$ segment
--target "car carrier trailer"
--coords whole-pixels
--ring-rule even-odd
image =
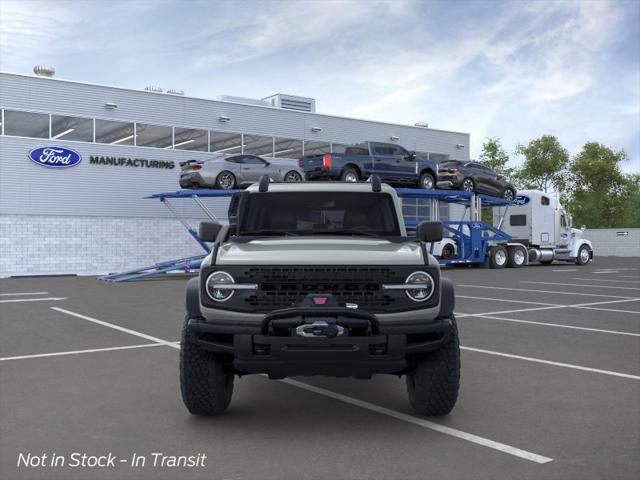
[[[579,264],[586,264],[594,257],[591,243],[582,237],[585,230],[571,229],[570,218],[557,201],[541,192],[532,191],[520,192],[514,201],[492,196],[463,191],[397,188],[396,192],[403,201],[403,207],[416,208],[416,215],[405,215],[405,224],[409,233],[414,232],[417,225],[423,220],[439,221],[440,203],[462,206],[462,213],[459,220],[442,220],[443,229],[447,237],[440,242],[430,244],[430,253],[436,257],[441,265],[480,265],[492,268],[520,268],[532,262],[550,263],[554,260],[574,261]],[[199,269],[201,261],[209,252],[209,246],[199,238],[196,230],[184,219],[173,205],[173,199],[191,199],[209,220],[222,223],[205,204],[203,198],[231,198],[238,190],[196,189],[186,189],[173,192],[157,193],[144,198],[160,200],[183,226],[203,250],[203,254],[161,262],[153,265],[105,275],[101,279],[115,282],[135,280],[158,274],[178,271],[187,272]],[[493,226],[482,220],[482,208],[491,208],[493,216]],[[429,215],[418,214],[424,206],[428,206]]]

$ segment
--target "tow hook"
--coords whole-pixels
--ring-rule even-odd
[[[311,323],[301,325],[296,328],[296,334],[305,337],[319,337],[334,338],[344,334],[344,329],[342,326],[322,320],[318,320]]]

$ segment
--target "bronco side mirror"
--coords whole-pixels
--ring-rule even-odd
[[[207,242],[214,242],[223,226],[214,222],[201,222],[199,226],[199,231],[198,235],[201,240]]]
[[[443,238],[443,231],[442,222],[437,222],[425,221],[420,223],[417,227],[416,232],[416,236],[419,241],[426,242],[432,242],[441,241]]]

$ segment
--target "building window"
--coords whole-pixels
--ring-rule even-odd
[[[136,123],[136,145],[139,146],[161,148],[171,148],[173,144],[173,131],[172,127],[148,124]]]
[[[331,144],[326,142],[310,141],[304,141],[304,155],[315,155],[327,153],[331,153]]]
[[[176,127],[175,129],[174,148],[182,150],[208,151],[208,132],[205,130],[180,128]]]
[[[292,158],[297,159],[303,157],[303,142],[300,140],[281,138],[274,138],[274,150],[273,157]]]
[[[229,154],[238,154],[242,153],[242,149],[243,143],[241,134],[234,133],[210,131],[210,153]]]
[[[93,142],[93,119],[58,115],[51,115],[51,139],[56,139],[87,142]]]
[[[132,123],[116,121],[95,119],[95,141],[98,143],[124,145],[134,145],[134,124]]]
[[[49,122],[50,118],[48,114],[6,110],[4,112],[4,135],[39,138],[49,138]]]
[[[261,156],[273,157],[273,137],[268,137],[255,135],[251,135],[243,134],[244,142],[244,146],[243,153]]]

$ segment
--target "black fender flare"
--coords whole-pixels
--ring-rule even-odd
[[[440,281],[441,287],[440,309],[439,318],[452,318],[454,313],[455,305],[455,299],[454,284],[450,279],[442,276]]]
[[[200,309],[199,286],[199,276],[192,278],[187,282],[186,291],[186,300],[185,305],[188,318],[202,318],[203,316]]]

